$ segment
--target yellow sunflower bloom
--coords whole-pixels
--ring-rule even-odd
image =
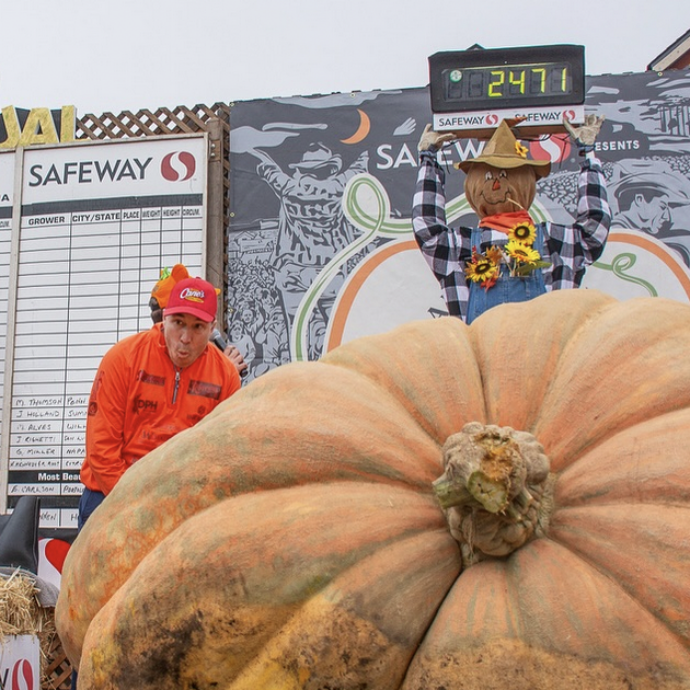
[[[518,141],[516,141],[515,144],[515,150],[517,154],[518,155],[523,158],[527,158],[528,149]]]
[[[508,254],[519,262],[526,263],[534,263],[540,260],[540,256],[538,252],[527,245],[515,240],[511,240],[506,244],[505,249]]]
[[[483,255],[479,255],[475,260],[466,264],[465,271],[466,277],[474,282],[483,282],[497,279],[499,267],[494,263]]]
[[[508,236],[509,240],[514,240],[530,247],[534,242],[536,238],[536,230],[535,226],[527,222],[523,222],[517,224],[508,231]]]

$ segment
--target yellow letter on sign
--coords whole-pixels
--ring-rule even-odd
[[[75,140],[76,114],[74,106],[62,106],[60,113],[60,129],[59,138],[53,114],[58,111],[51,111],[47,108],[34,108],[30,110],[23,128],[21,130],[18,116],[14,106],[8,106],[1,109],[6,132],[6,139],[0,143],[0,149],[11,149],[33,145],[50,144],[55,144],[59,142],[70,142]]]
[[[25,146],[45,144],[57,144],[59,141],[54,121],[48,108],[33,108],[30,111],[20,137],[19,146],[25,147]]]
[[[70,142],[75,140],[76,118],[75,108],[72,104],[68,106],[62,106],[61,111],[60,142]]]
[[[18,118],[14,106],[8,106],[3,108],[2,109],[2,115],[7,136],[4,142],[0,142],[0,148],[14,149],[19,145],[20,135],[20,130]]]

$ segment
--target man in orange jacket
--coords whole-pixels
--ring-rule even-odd
[[[86,453],[79,477],[85,488],[79,502],[79,529],[131,465],[176,434],[192,426],[240,388],[240,378],[236,368],[220,350],[208,341],[216,323],[217,295],[213,285],[199,278],[186,278],[174,284],[161,320],[148,331],[129,336],[112,347],[103,358],[95,378],[89,401],[86,431]]]

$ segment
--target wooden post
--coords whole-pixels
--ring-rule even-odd
[[[221,330],[226,330],[226,302],[227,296],[226,273],[226,265],[225,218],[224,209],[226,192],[224,183],[225,171],[225,155],[222,124],[219,118],[215,117],[209,120],[207,124],[208,138],[208,184],[207,207],[206,250],[206,278],[214,285],[221,288],[221,293],[219,301],[218,319]]]

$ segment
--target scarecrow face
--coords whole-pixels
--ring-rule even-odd
[[[534,199],[536,191],[536,174],[533,168],[527,165],[514,168],[503,169],[494,167],[483,163],[477,163],[469,169],[464,186],[466,198],[480,219],[494,214],[514,212],[522,209],[528,210]]]
[[[332,153],[330,149],[322,144],[319,143],[310,145],[309,149],[305,152],[300,162],[292,164],[289,167],[294,169],[296,176],[309,176],[320,180],[324,180],[338,173],[342,167],[342,159],[340,155]]]

